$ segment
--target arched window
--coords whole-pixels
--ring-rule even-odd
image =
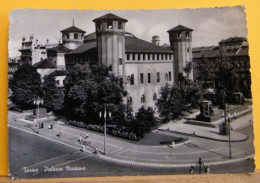
[[[74,35],[74,39],[78,39],[78,34],[76,32]]]
[[[122,22],[118,22],[118,29],[123,29],[123,23]]]
[[[130,106],[132,105],[132,97],[129,96],[127,99],[127,105]]]
[[[165,75],[165,80],[168,81],[169,79],[167,72]]]
[[[143,94],[141,98],[141,103],[145,103],[145,96]]]
[[[157,99],[157,94],[155,92],[153,95],[153,101],[156,101]]]
[[[189,32],[186,32],[186,38],[189,38],[190,36]]]
[[[132,76],[127,76],[127,83],[130,83],[131,77]]]

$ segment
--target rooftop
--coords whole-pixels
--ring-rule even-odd
[[[247,40],[247,39],[243,37],[239,37],[235,36],[236,37],[231,37],[227,39],[223,40],[220,41],[220,43],[236,42],[248,41]]]
[[[136,52],[157,53],[174,53],[170,49],[155,45],[150,42],[145,41],[140,39],[136,37],[132,34],[128,32],[126,32],[125,41],[125,51],[128,52]],[[74,50],[69,53],[70,54],[78,54],[95,49],[97,51],[96,32],[89,34],[84,37],[85,39],[84,43],[80,46]]]
[[[80,29],[73,25],[73,26],[70,27],[60,31],[60,32],[64,33],[65,32],[73,32],[86,33],[85,31]]]
[[[55,70],[55,71],[51,73],[51,75],[56,76],[65,76],[69,74],[69,72],[65,70]]]
[[[167,32],[178,31],[193,31],[193,29],[191,29],[182,25],[179,25],[175,27],[167,31]]]
[[[109,13],[105,15],[97,18],[92,21],[95,22],[95,23],[100,21],[104,21],[105,19],[105,21],[110,20],[116,20],[124,22],[125,22],[129,21],[125,19],[111,13]]]
[[[67,54],[70,54],[68,55],[73,54],[79,54],[89,51],[89,52],[93,52],[97,51],[97,42],[95,41],[91,42],[88,42],[84,43],[77,48]]]
[[[56,51],[69,52],[70,50],[70,49],[60,44],[58,45],[47,49],[47,51]]]
[[[41,60],[40,62],[37,62],[36,64],[32,65],[37,68],[56,68],[56,67],[52,62],[47,59],[45,59]]]

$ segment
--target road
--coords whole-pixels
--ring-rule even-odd
[[[229,149],[228,142],[224,142],[189,136],[189,141],[182,144],[177,145],[171,148],[171,147],[164,145],[150,146],[137,144],[117,138],[107,136],[106,145],[106,156],[118,160],[122,160],[130,162],[144,163],[175,164],[183,164],[192,163],[200,157],[207,163],[214,162],[229,161],[228,154],[229,156]],[[78,128],[74,128],[54,122],[49,122],[54,124],[54,129],[51,130],[47,128],[48,123],[45,123],[45,128],[39,130],[39,134],[35,133],[35,127],[32,129],[24,126],[29,124],[20,120],[15,121],[9,112],[9,126],[40,137],[48,139],[51,141],[58,142],[76,149],[80,149],[82,146],[78,141],[80,134],[86,134],[86,130]],[[233,159],[241,158],[250,156],[254,154],[252,130],[246,133],[242,132],[243,133],[249,135],[249,139],[245,141],[241,142],[232,143],[232,155]],[[95,133],[88,131],[89,135],[86,147],[86,151],[93,153],[96,146],[102,155],[103,151],[104,143],[104,138],[103,134]],[[60,131],[62,132],[62,136],[57,138],[56,134]],[[252,116],[249,113],[245,118]]]
[[[145,175],[182,174],[190,173],[188,168],[164,168],[142,167],[109,162],[101,159],[91,153],[82,152],[73,148],[59,144],[37,136],[9,127],[9,159],[11,176],[20,178],[59,177],[67,177],[98,176],[135,175]],[[213,173],[226,173],[227,171],[231,173],[252,172],[254,168],[253,160],[245,160],[243,161],[231,164],[214,166],[210,167]],[[252,131],[252,126],[249,126],[243,129],[244,134]],[[83,170],[75,171],[67,171],[66,167],[78,168]],[[38,168],[39,172],[25,173],[24,171],[32,170]],[[43,171],[47,168],[43,166],[48,166],[48,173]],[[27,169],[23,168],[27,166]]]

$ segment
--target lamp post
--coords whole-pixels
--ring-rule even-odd
[[[229,105],[225,103],[225,91],[224,93],[224,120],[226,127],[228,124],[228,128],[229,132],[228,130],[229,140],[229,156],[230,160],[232,158],[232,154],[231,141],[231,127],[230,122],[231,122],[229,109]],[[228,116],[228,120],[227,118]]]
[[[231,123],[230,125],[231,122],[229,109],[229,105],[227,105],[228,110],[227,108],[228,112],[228,121],[227,119],[228,123],[229,127],[228,126],[229,130],[229,158],[232,158],[232,154],[231,143]]]
[[[104,112],[104,116],[103,114],[104,120],[104,156],[106,153],[106,123],[107,117],[111,118],[111,114],[110,110],[107,114],[106,106],[105,104]],[[102,118],[102,111],[99,112],[99,117]],[[108,113],[108,117],[107,115]]]
[[[37,112],[36,110],[38,122],[39,122],[39,108],[40,104],[43,104],[44,100],[42,99],[38,96],[37,99],[34,99],[34,105],[37,105],[38,113]]]

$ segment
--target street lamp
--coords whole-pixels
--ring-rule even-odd
[[[229,158],[232,158],[232,154],[231,141],[231,126],[230,124],[231,122],[229,109],[229,105],[225,103],[225,91],[224,94],[224,99],[223,97],[224,103],[224,118],[225,126],[229,125],[228,126],[229,133],[228,131],[229,139]]]
[[[38,112],[38,114],[36,110],[37,116],[38,121],[37,119],[38,123],[39,121],[39,108],[40,104],[43,104],[44,100],[42,99],[38,96],[37,99],[34,99],[34,105],[37,105]]]
[[[105,104],[104,112],[104,116],[103,114],[104,120],[104,156],[106,153],[106,123],[107,117],[111,118],[111,113],[109,110],[107,114],[106,106]],[[101,119],[102,115],[102,111],[99,112],[99,116]],[[108,117],[107,115],[108,113]]]

